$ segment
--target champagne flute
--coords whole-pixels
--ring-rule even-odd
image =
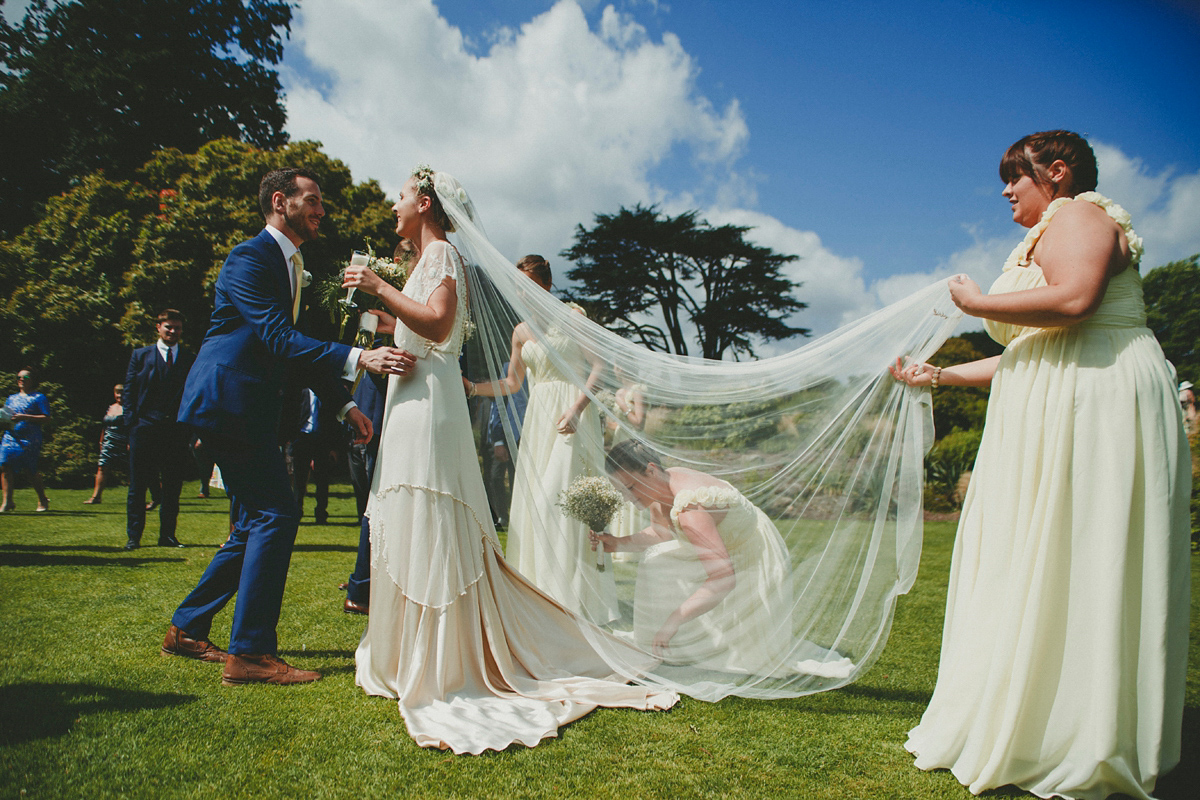
[[[346,297],[337,301],[344,308],[344,316],[341,331],[343,336],[347,321],[356,307],[353,301],[353,297],[355,292],[355,287],[349,287],[347,291]],[[353,249],[350,261],[350,266],[367,266],[369,263],[369,254],[363,251]]]
[[[353,250],[350,262],[350,266],[367,266],[369,263],[369,257],[368,253],[358,250]],[[355,291],[355,287],[349,287],[345,298],[338,301],[342,306],[346,308],[348,314],[354,306],[353,297]]]

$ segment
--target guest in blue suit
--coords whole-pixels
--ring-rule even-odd
[[[183,314],[175,309],[166,309],[158,314],[156,324],[159,339],[155,344],[134,350],[129,361],[121,402],[125,426],[129,440],[129,484],[127,496],[127,551],[139,547],[146,521],[146,492],[153,486],[159,486],[159,546],[182,547],[175,536],[184,466],[188,457],[188,428],[176,420],[183,390],[194,356],[179,344],[184,324]]]
[[[295,684],[318,680],[319,673],[294,668],[278,657],[276,629],[300,515],[277,437],[287,374],[308,385],[350,425],[357,441],[368,441],[374,433],[370,420],[355,406],[342,382],[361,367],[374,373],[404,375],[413,369],[413,356],[390,346],[367,350],[311,339],[295,329],[303,271],[300,244],[316,239],[324,210],[317,176],[308,170],[291,168],[268,173],[260,183],[259,200],[267,225],[256,237],[233,248],[217,279],[211,324],[184,388],[178,420],[194,427],[212,453],[230,497],[233,529],[198,583],[175,612],[161,649],[166,654],[225,663],[221,682],[229,687],[249,683]],[[213,616],[237,594],[228,654],[208,641]]]

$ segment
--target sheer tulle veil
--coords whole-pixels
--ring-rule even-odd
[[[943,281],[781,356],[746,362],[713,361],[652,352],[601,327],[539,287],[513,266],[517,256],[504,256],[489,242],[467,193],[454,177],[438,172],[433,187],[454,226],[451,238],[468,264],[471,335],[465,348],[472,381],[503,377],[515,326],[524,321],[554,370],[596,404],[609,424],[583,424],[570,436],[594,438],[593,452],[602,453],[607,430],[644,443],[669,467],[688,467],[729,482],[749,503],[741,514],[724,513],[720,530],[734,559],[736,587],[719,613],[724,622],[693,632],[698,655],[689,656],[687,637],[652,670],[626,665],[601,628],[646,647],[647,632],[705,576],[681,535],[626,562],[606,560],[604,580],[615,581],[620,614],[615,620],[591,620],[596,649],[611,653],[613,670],[631,680],[668,687],[710,702],[728,695],[767,698],[796,696],[849,684],[873,664],[886,642],[897,597],[910,589],[917,571],[922,531],[923,458],[933,439],[930,393],[893,381],[886,369],[898,356],[927,360],[953,331],[960,317]],[[647,409],[640,428],[610,406],[612,395],[634,385]],[[506,436],[520,463],[516,413],[500,413]],[[599,458],[590,471],[604,476]],[[544,506],[560,498],[538,498]],[[738,631],[731,620],[751,627]]]

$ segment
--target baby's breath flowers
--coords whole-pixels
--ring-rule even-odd
[[[581,522],[592,531],[599,532],[606,528],[623,502],[623,498],[607,479],[593,476],[583,476],[573,481],[569,487],[560,493],[558,505],[566,515]],[[602,572],[605,568],[602,548],[597,548],[597,568]]]

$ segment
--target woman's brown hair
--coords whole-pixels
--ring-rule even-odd
[[[1063,129],[1030,134],[1010,146],[1001,161],[999,169],[1001,179],[1006,183],[1013,183],[1023,175],[1027,175],[1038,185],[1049,186],[1057,196],[1061,187],[1046,177],[1046,169],[1057,160],[1062,160],[1070,170],[1071,182],[1065,189],[1067,196],[1074,196],[1082,192],[1095,190],[1098,179],[1098,169],[1094,152],[1086,140],[1078,134]]]

